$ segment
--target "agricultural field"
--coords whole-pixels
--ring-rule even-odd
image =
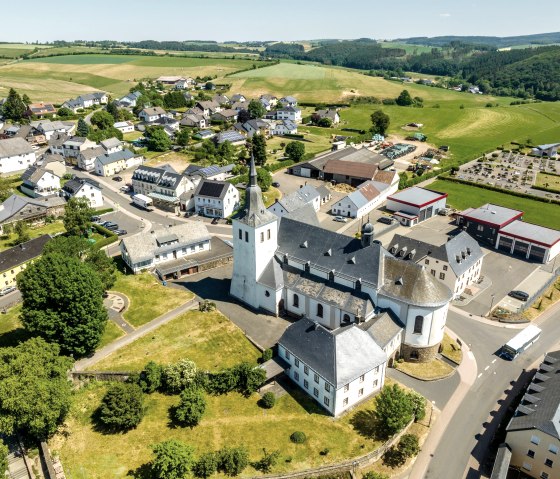
[[[396,48],[405,50],[407,55],[426,53],[429,53],[434,47],[423,45],[410,44],[397,42],[380,42],[381,47],[386,48]]]
[[[426,187],[437,191],[448,193],[448,204],[452,207],[461,210],[471,207],[475,208],[487,203],[491,203],[510,208],[524,211],[523,220],[532,223],[555,229],[560,229],[560,221],[559,206],[556,204],[542,202],[482,188],[472,185],[468,185],[442,180],[437,180]]]
[[[0,57],[17,58],[36,49],[41,50],[51,48],[47,45],[39,45],[19,43],[0,43]]]

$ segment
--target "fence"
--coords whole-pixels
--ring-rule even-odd
[[[560,267],[553,272],[553,276],[536,292],[530,296],[528,300],[522,304],[518,310],[518,314],[526,310],[533,305],[533,304],[539,297],[543,295],[546,290],[554,284],[560,275]]]

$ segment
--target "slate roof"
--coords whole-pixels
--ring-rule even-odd
[[[43,167],[31,166],[23,173],[21,177],[24,183],[36,185],[43,175],[48,172],[56,176],[58,176],[53,172]]]
[[[515,220],[504,227],[500,229],[500,234],[504,234],[510,236],[521,239],[525,239],[532,242],[550,247],[560,242],[560,231],[548,228],[518,220]]]
[[[0,140],[0,158],[9,158],[15,156],[33,153],[34,151],[31,146],[27,141],[22,138],[11,138],[7,139]]]
[[[96,147],[83,150],[80,154],[80,155],[84,161],[97,158],[99,156],[105,154],[106,150],[101,146],[96,146]]]
[[[405,327],[391,310],[386,310],[370,320],[359,325],[359,327],[368,333],[381,348],[385,348],[389,342],[399,334]]]
[[[172,168],[164,165],[164,166],[158,168],[146,166],[140,166],[133,172],[132,179],[157,185],[172,190],[176,190],[180,183],[183,177]]]
[[[460,213],[460,216],[474,220],[489,223],[495,225],[503,226],[521,217],[523,213],[522,211],[512,209],[488,203],[476,209],[470,208]]]
[[[65,183],[63,187],[64,191],[71,195],[75,195],[85,184],[88,184],[100,190],[101,190],[100,184],[88,178],[74,178]]]
[[[148,108],[144,108],[141,113],[145,113],[143,114],[147,116],[166,115],[166,111],[163,108],[159,107],[150,107]]]
[[[229,182],[206,180],[202,180],[199,184],[195,192],[195,196],[202,196],[214,198],[223,199],[226,195],[230,186],[233,186]]]
[[[107,139],[100,142],[101,146],[107,150],[113,148],[122,146],[122,142],[117,138],[113,137],[108,139]]]
[[[324,173],[331,174],[343,175],[357,178],[372,179],[379,168],[376,164],[371,164],[359,162],[336,160],[328,160],[323,169]]]
[[[555,438],[560,440],[560,351],[553,351],[546,354],[543,362],[535,375],[514,415],[507,427],[506,432],[535,429],[541,431]]]
[[[62,198],[57,196],[37,198],[29,198],[14,194],[13,194],[0,205],[0,223],[4,223],[17,214],[21,212],[23,208],[30,204],[34,206],[47,208],[65,205],[66,201]],[[21,216],[22,219],[26,219],[28,216]]]
[[[321,198],[325,198],[330,196],[332,195],[331,192],[328,187],[323,184],[316,188],[316,189],[319,194]]]
[[[54,147],[61,147],[70,137],[68,134],[64,133],[54,133],[56,134],[52,135],[49,141],[49,146]]]
[[[304,318],[289,326],[280,339],[279,343],[305,364],[315,371],[328,382],[338,389],[349,383],[386,362],[387,356],[383,351],[367,333],[355,325],[344,327],[332,332],[308,319]]]
[[[368,163],[377,165],[381,165],[387,158],[366,148],[359,149],[352,147],[348,147],[343,149],[328,153],[310,161],[312,165],[320,169],[330,160],[339,160],[350,161],[358,163]]]
[[[44,247],[47,242],[51,240],[51,235],[43,235],[19,245],[0,252],[0,272],[6,271],[25,263],[41,255]]]
[[[134,153],[128,149],[118,151],[108,154],[104,154],[97,156],[96,161],[99,161],[103,165],[109,165],[109,164],[124,160],[125,161],[129,159],[134,158]]]

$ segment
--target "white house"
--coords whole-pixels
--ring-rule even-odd
[[[298,103],[297,99],[295,97],[291,96],[287,96],[282,98],[278,101],[285,107],[296,107]]]
[[[75,113],[80,109],[90,108],[96,105],[107,104],[108,100],[107,94],[103,92],[96,92],[92,93],[79,96],[75,99],[68,100],[62,104],[62,106],[71,110]]]
[[[231,99],[230,99],[232,103],[245,103],[247,100],[245,96],[241,94],[235,94],[233,95],[232,95]]]
[[[98,145],[94,142],[83,137],[74,136],[67,139],[62,145],[62,154],[66,159],[71,158],[75,158],[77,159],[82,152],[88,149],[97,147]],[[52,152],[55,153],[55,151]]]
[[[139,91],[135,91],[126,95],[118,100],[117,103],[119,106],[127,108],[132,108],[136,106],[138,98],[143,94]]]
[[[279,121],[272,121],[270,128],[270,134],[279,136],[289,134],[297,134],[298,130],[297,124],[295,122],[288,120],[281,120]]]
[[[151,231],[144,231],[138,234],[124,238],[120,244],[121,251],[123,260],[132,270],[136,274],[145,269],[149,269],[172,262],[185,261],[193,254],[211,250],[210,235],[204,223],[200,222],[190,222],[162,228]]]
[[[184,90],[193,88],[195,83],[194,79],[189,77],[190,78],[182,78],[175,82],[173,87],[177,90]]]
[[[289,120],[296,123],[301,123],[302,119],[301,110],[295,107],[286,107],[276,111],[276,120]]]
[[[77,167],[85,171],[94,171],[95,167],[95,161],[97,157],[106,153],[105,149],[101,146],[96,146],[93,148],[89,148],[82,151],[78,154],[77,161]]]
[[[33,198],[57,194],[61,187],[60,177],[52,171],[42,167],[31,166],[23,173],[22,178],[23,182],[20,188],[24,193]]]
[[[127,149],[110,152],[100,155],[95,158],[94,165],[95,173],[101,176],[112,176],[128,168],[142,164],[144,159],[143,156],[134,154],[131,150]]]
[[[76,197],[77,198],[87,198],[92,208],[98,208],[103,206],[103,198],[100,185],[96,182],[90,179],[74,178],[65,184],[62,189],[63,196],[70,198]]]
[[[185,114],[181,120],[179,124],[182,126],[194,127],[199,128],[206,128],[207,124],[208,124],[206,119],[203,115],[193,114]]]
[[[140,119],[146,123],[150,123],[154,122],[160,118],[168,115],[164,109],[160,107],[150,107],[148,108],[144,108],[138,115]]]
[[[100,144],[101,145],[107,154],[109,154],[114,153],[118,151],[122,151],[124,146],[122,141],[115,137],[114,137],[101,141]]]
[[[134,124],[130,121],[121,121],[123,122],[118,122],[114,123],[113,127],[117,129],[123,133],[123,134],[128,133],[134,132]]]
[[[5,174],[25,170],[30,166],[34,165],[36,161],[36,157],[35,152],[29,143],[22,138],[18,137],[0,140],[0,173]]]
[[[57,134],[70,134],[74,131],[76,127],[75,123],[71,122],[54,121],[46,120],[42,120],[29,123],[31,124],[29,125],[35,128],[44,135],[47,141],[49,141]]]
[[[325,119],[329,119],[332,123],[332,125],[337,125],[340,121],[340,117],[338,111],[335,109],[326,109],[324,110],[319,110],[315,112],[312,116],[318,119],[318,120]]]
[[[202,180],[199,184],[194,194],[195,213],[208,217],[227,218],[236,210],[239,204],[239,191],[229,182],[206,180]]]
[[[299,189],[275,201],[276,202],[267,209],[278,217],[282,217],[308,205],[312,207],[315,212],[319,211],[321,204],[321,195],[315,188],[309,185],[304,185]]]
[[[180,196],[188,190],[195,189],[190,179],[178,173],[170,165],[164,165],[160,167],[150,167],[142,165],[137,168],[133,173],[132,178],[132,185],[134,193],[142,194],[150,197],[154,202],[154,206],[163,209],[167,211],[178,212],[180,207]]]

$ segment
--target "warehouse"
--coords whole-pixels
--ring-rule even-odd
[[[521,257],[521,258],[541,263],[547,263],[556,257],[560,252],[560,231],[551,229],[517,220],[515,220],[499,230],[495,248],[506,253]]]
[[[387,210],[392,211],[401,224],[405,226],[412,226],[428,219],[436,215],[441,210],[445,209],[446,205],[447,194],[418,187],[411,187],[388,197],[386,206]]]
[[[457,224],[463,228],[470,235],[478,241],[488,244],[494,247],[497,243],[498,234],[500,230],[514,221],[522,219],[523,212],[488,203],[478,208],[470,208],[460,213],[457,218]]]

